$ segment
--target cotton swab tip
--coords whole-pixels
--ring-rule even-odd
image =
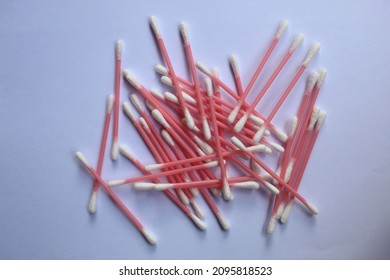
[[[186,120],[186,124],[188,128],[192,130],[193,128],[194,130],[195,123],[193,118],[188,108],[185,108],[184,113],[185,118]]]
[[[256,143],[257,143],[261,140],[264,135],[264,134],[266,127],[264,126],[262,126],[255,134],[253,138],[253,142]]]
[[[189,205],[190,202],[188,197],[187,196],[183,191],[184,190],[178,189],[177,192],[177,194],[182,203],[186,205]]]
[[[248,114],[244,114],[236,124],[234,127],[234,129],[237,133],[241,131],[243,128],[248,118]]]
[[[123,43],[122,40],[117,40],[115,44],[115,55],[117,60],[121,59],[122,53],[122,47]]]
[[[281,223],[286,223],[291,212],[292,205],[292,201],[290,202],[286,205],[280,218]]]
[[[122,105],[122,107],[126,115],[134,122],[136,120],[131,108],[130,104],[128,102],[124,102]]]
[[[284,180],[285,182],[289,182],[294,166],[295,160],[291,159],[290,160],[286,168],[286,170]]]
[[[323,124],[326,118],[326,114],[327,115],[325,111],[321,111],[319,114],[316,124],[316,131],[319,131]]]
[[[290,124],[289,133],[289,137],[292,137],[295,133],[297,126],[298,121],[298,117],[296,116],[294,116],[291,120]]]
[[[156,239],[145,229],[144,229],[141,231],[146,240],[150,243],[148,244],[155,245],[156,243]]]
[[[245,181],[243,182],[233,183],[232,185],[233,187],[249,189],[258,189],[259,187],[259,183],[255,181]]]
[[[208,96],[211,97],[213,96],[213,92],[212,83],[210,78],[206,77],[204,80],[205,87],[207,92]]]
[[[204,230],[202,231],[206,230],[207,226],[205,222],[200,219],[193,213],[191,213],[190,216],[189,216],[199,229]]]
[[[114,95],[109,95],[107,99],[106,108],[106,113],[108,113],[112,112],[113,105],[114,101]]]
[[[154,69],[156,72],[162,75],[167,76],[169,75],[168,70],[163,65],[159,64],[157,64]]]
[[[260,166],[255,160],[251,159],[250,162],[250,167],[252,171],[259,175],[261,174],[261,170],[262,171]]]
[[[174,147],[175,145],[175,143],[172,138],[166,130],[162,130],[161,133],[161,134],[164,139],[170,146]]]
[[[141,89],[142,87],[138,80],[135,77],[129,70],[125,69],[123,72],[125,78],[131,85],[137,89]]]
[[[214,151],[214,149],[209,145],[198,137],[199,136],[194,136],[194,139],[198,146],[207,154],[212,154]]]
[[[119,179],[121,180],[113,180],[108,182],[108,184],[110,187],[114,187],[119,186],[125,184],[125,180],[123,179]]]
[[[97,196],[98,192],[97,191],[93,191],[91,195],[90,200],[88,206],[88,210],[90,214],[94,214],[96,212],[97,208]]]
[[[217,212],[216,215],[216,216],[221,226],[225,231],[230,229],[230,226],[228,222],[224,216],[223,216],[221,212]]]
[[[165,99],[165,95],[164,97],[163,94],[158,90],[154,88],[152,88],[148,91],[150,91],[150,93],[158,99],[160,100],[164,100]],[[147,100],[146,102],[148,102]]]
[[[143,117],[140,117],[139,120],[139,122],[144,129],[147,133],[151,133],[150,127],[148,125],[146,121]]]
[[[121,153],[125,156],[130,159],[135,160],[135,158],[131,153],[130,151],[125,145],[121,144],[120,146],[119,144],[119,149],[120,153]]]
[[[158,109],[154,109],[153,111],[152,109],[152,116],[164,127],[169,129],[170,127],[169,123],[167,122],[162,114]]]
[[[317,82],[316,87],[320,88],[322,85],[325,79],[327,74],[327,70],[325,68],[322,68],[319,70],[319,74]]]
[[[155,183],[145,182],[134,183],[134,188],[137,190],[150,190],[155,188]]]
[[[287,28],[289,24],[288,20],[283,20],[279,25],[275,35],[275,38],[279,39],[285,31]]]
[[[132,103],[136,108],[139,112],[144,112],[144,108],[143,108],[139,99],[137,95],[135,94],[130,94],[129,97]]]
[[[161,37],[160,31],[159,28],[157,21],[157,18],[155,16],[151,16],[149,21],[153,31],[155,34],[157,38]]]
[[[87,166],[90,166],[85,156],[79,151],[76,152],[76,156],[85,166],[89,167]]]
[[[183,40],[185,44],[188,44],[189,40],[189,35],[187,25],[185,22],[181,22],[179,25],[179,27]]]
[[[259,125],[263,125],[264,124],[264,120],[259,117],[256,116],[252,114],[249,116],[249,119],[253,121],[255,123]]]
[[[310,94],[316,84],[319,76],[318,72],[314,71],[313,72],[312,71],[308,77],[306,89],[306,93]]]
[[[279,194],[279,192],[278,188],[273,185],[270,183],[266,181],[264,181],[264,186],[268,189],[274,194],[277,195]]]
[[[211,75],[210,69],[209,71],[206,66],[205,66],[201,63],[200,62],[196,62],[195,65],[200,71],[208,75]]]
[[[160,79],[162,83],[166,85],[171,86],[173,85],[171,78],[167,76],[162,76]]]
[[[318,214],[318,210],[317,207],[316,207],[313,205],[309,203],[307,203],[307,206],[313,215],[317,215]]]
[[[278,152],[283,153],[285,151],[284,147],[276,143],[271,141],[267,141],[266,144],[266,145],[270,146],[272,150],[271,149],[271,153],[273,149],[274,150]]]
[[[320,113],[320,109],[318,107],[314,107],[312,113],[310,117],[309,124],[307,128],[307,130],[311,131],[312,129],[313,131],[314,126],[316,123],[318,119]]]
[[[228,182],[226,178],[223,179],[222,192],[223,196],[225,200],[231,200],[233,199],[230,188]]]
[[[280,219],[283,213],[285,207],[285,203],[283,202],[281,202],[278,207],[277,210],[276,214],[275,216],[277,220]]]
[[[228,123],[232,124],[236,118],[240,110],[240,107],[238,106],[236,106],[229,115],[228,118]]]
[[[238,77],[240,75],[238,63],[238,59],[237,59],[236,55],[231,55],[229,59],[230,64],[233,71],[234,76]]]
[[[303,34],[299,34],[297,35],[296,35],[289,49],[290,52],[294,52],[301,44],[303,42],[304,38]]]
[[[276,218],[275,216],[271,216],[271,217],[268,224],[267,229],[267,234],[272,234],[274,231],[276,224]]]
[[[153,165],[149,165],[144,168],[148,171],[151,171],[163,168],[164,166],[164,164],[151,164]]]
[[[118,139],[114,139],[114,141],[112,147],[112,151],[111,156],[112,160],[116,160],[118,159],[119,151],[119,146],[117,140]]]
[[[302,64],[303,66],[307,66],[311,62],[315,55],[319,52],[320,48],[320,44],[319,43],[315,43],[309,50]]]
[[[210,140],[211,138],[211,133],[209,125],[207,120],[204,116],[204,118],[202,118],[202,124],[204,137],[206,140]]]
[[[284,143],[285,142],[286,142],[288,138],[287,134],[282,131],[278,129],[275,129],[274,131],[275,135],[280,141]]]

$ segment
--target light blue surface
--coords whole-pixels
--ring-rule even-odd
[[[353,259],[390,258],[390,202],[390,154],[390,120],[389,38],[386,26],[390,26],[390,1],[75,1],[1,1],[0,6],[0,194],[0,259],[312,259]],[[201,232],[161,193],[137,192],[126,187],[117,188],[116,192],[158,239],[157,247],[150,247],[104,193],[99,196],[98,213],[92,218],[86,211],[92,180],[75,159],[74,152],[80,149],[95,166],[100,141],[106,96],[113,91],[113,45],[116,38],[124,41],[124,67],[129,68],[148,87],[162,87],[152,67],[161,62],[148,23],[149,15],[156,15],[178,74],[186,74],[183,51],[177,27],[181,20],[188,21],[193,50],[196,58],[209,66],[219,66],[223,80],[233,85],[226,58],[234,52],[238,57],[246,85],[280,20],[287,17],[291,24],[270,64],[277,62],[295,34],[302,32],[307,38],[279,79],[286,83],[312,42],[321,41],[322,50],[309,69],[328,68],[329,74],[318,101],[320,107],[327,110],[329,116],[315,148],[301,186],[301,193],[319,207],[320,213],[316,218],[310,217],[296,204],[287,225],[277,227],[273,236],[266,236],[264,229],[267,219],[268,193],[261,191],[236,191],[234,202],[217,201],[231,225],[231,232],[222,232],[204,202],[200,201],[207,213],[208,231]],[[130,123],[121,113],[120,124],[120,140],[147,164],[154,162]],[[124,158],[113,164],[107,155],[103,173],[106,180],[139,174]],[[274,123],[281,124],[293,115],[300,98],[289,98]],[[122,101],[126,100],[131,88],[126,84],[122,85]],[[299,95],[304,84],[303,79],[294,92]],[[276,94],[285,87],[279,85],[270,91]],[[268,67],[264,75],[269,74],[273,67]]]

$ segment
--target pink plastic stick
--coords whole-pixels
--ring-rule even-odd
[[[114,117],[113,132],[112,155],[112,160],[116,160],[118,156],[118,144],[119,124],[119,113],[120,107],[119,109],[120,99],[120,89],[121,69],[121,65],[122,47],[122,43],[121,41],[117,41],[115,47],[115,84],[114,89],[115,93],[114,108]]]

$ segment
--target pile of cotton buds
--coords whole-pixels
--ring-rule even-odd
[[[318,209],[299,193],[298,189],[315,142],[326,116],[315,104],[326,74],[324,69],[308,74],[306,88],[302,90],[301,101],[296,113],[289,121],[289,131],[285,132],[275,126],[272,121],[284,102],[321,47],[317,43],[313,44],[286,87],[281,96],[275,96],[273,100],[278,100],[267,117],[263,115],[257,110],[259,104],[277,77],[303,40],[303,35],[297,35],[272,73],[258,93],[253,91],[253,87],[288,25],[287,21],[282,21],[278,27],[275,34],[248,85],[243,86],[236,56],[231,56],[230,61],[235,86],[235,90],[228,86],[220,79],[217,69],[210,69],[200,62],[194,62],[187,25],[183,23],[179,26],[183,41],[187,62],[191,75],[190,80],[181,77],[175,72],[155,17],[151,17],[150,22],[159,50],[164,60],[165,66],[159,64],[154,68],[161,76],[161,81],[172,88],[172,92],[161,93],[154,89],[148,89],[128,70],[123,70],[124,79],[138,92],[130,95],[130,101],[138,112],[140,117],[136,116],[130,103],[126,102],[122,104],[123,111],[135,127],[156,160],[156,164],[145,166],[131,154],[129,148],[119,144],[118,131],[120,108],[120,87],[122,71],[122,41],[117,41],[115,48],[115,95],[108,96],[103,133],[97,168],[93,168],[81,152],[76,153],[77,158],[82,162],[94,179],[91,197],[88,208],[91,214],[96,212],[99,187],[103,188],[125,215],[129,218],[150,244],[155,244],[155,239],[123,203],[113,190],[115,186],[130,184],[136,189],[145,190],[160,190],[203,231],[207,228],[203,220],[204,214],[196,199],[202,196],[224,230],[229,230],[229,224],[217,206],[214,200],[221,196],[227,201],[232,200],[235,187],[251,189],[265,188],[272,194],[273,206],[266,233],[273,233],[277,219],[282,223],[286,222],[295,200],[300,203],[312,214],[317,215]],[[119,152],[145,175],[106,182],[101,176],[108,133],[112,113],[113,113],[112,160],[117,160]],[[277,171],[272,169],[262,160],[269,153],[277,153],[279,158]],[[242,176],[230,177],[228,167],[237,169]],[[247,102],[250,94],[255,97],[253,101]],[[223,96],[229,96],[234,102],[229,101]]]

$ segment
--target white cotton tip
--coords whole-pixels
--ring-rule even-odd
[[[306,204],[308,204],[307,206],[313,215],[317,215],[318,214],[318,210],[317,207],[316,207],[313,205],[309,203]]]
[[[148,171],[151,171],[163,168],[164,166],[164,164],[152,164],[147,166],[144,168]]]
[[[145,182],[138,182],[134,184],[134,188],[137,190],[150,190],[155,188],[155,183]]]
[[[267,234],[272,234],[274,231],[276,224],[276,218],[275,216],[271,216],[271,217],[268,223],[267,228]]]
[[[309,50],[302,64],[303,66],[307,66],[311,62],[315,55],[319,52],[320,48],[320,44],[319,43],[315,43]]]
[[[279,144],[276,143],[271,141],[266,141],[266,143],[265,141],[266,145],[270,146],[272,150],[271,149],[271,153],[273,149],[274,150],[278,152],[283,153],[285,151],[284,147]]]
[[[107,99],[106,106],[106,113],[111,113],[113,107],[114,99],[114,95],[109,95]]]
[[[230,226],[228,222],[224,216],[223,216],[221,212],[218,212],[217,211],[216,216],[221,226],[224,230],[229,230],[230,228]]]
[[[142,233],[145,238],[151,245],[155,245],[156,244],[156,240],[145,228],[144,230],[143,228]]]
[[[224,199],[228,201],[233,199],[232,196],[231,192],[230,187],[226,178],[224,178],[223,181],[222,188],[222,192]]]
[[[234,127],[234,129],[237,133],[241,131],[245,125],[246,122],[248,118],[248,114],[244,114],[236,124]]]
[[[275,128],[274,132],[276,137],[282,142],[283,142],[283,143],[287,141],[288,138],[287,134],[280,130],[276,128]]]
[[[159,64],[157,64],[156,66],[155,64],[154,70],[158,73],[165,76],[169,76],[168,70],[163,65]]]
[[[193,198],[192,200],[191,198],[190,203],[193,209],[195,214],[201,219],[203,220],[205,216],[204,212],[199,205]]]
[[[234,135],[231,139],[231,141],[235,147],[236,147],[240,150],[243,151],[247,151],[247,147],[236,137]],[[246,160],[249,160],[250,157],[245,153],[243,153],[239,155],[241,156],[241,157]]]
[[[149,92],[155,97],[159,100],[165,100],[165,98],[160,91],[154,88],[152,88],[148,90],[150,91]]]
[[[164,139],[170,146],[174,147],[175,145],[175,143],[170,135],[166,130],[163,130],[162,129],[161,134]]]
[[[319,71],[319,75],[317,81],[316,87],[318,88],[322,88],[321,87],[325,79],[327,74],[327,70],[325,68],[321,68]]]
[[[258,125],[262,125],[264,124],[264,120],[259,117],[256,116],[252,114],[249,116],[250,121],[251,120]]]
[[[170,78],[167,76],[162,76],[160,79],[163,84],[167,85],[172,87],[173,85],[171,78]]]
[[[177,194],[179,198],[183,204],[188,205],[190,202],[187,196],[183,191],[184,190],[178,189],[177,192]]]
[[[207,226],[204,221],[203,221],[193,213],[191,213],[189,217],[190,217],[197,227],[202,230],[206,230]]]
[[[133,74],[126,69],[123,71],[125,79],[134,87],[137,89],[141,89],[142,87],[138,80],[137,80]]]
[[[165,119],[161,112],[157,109],[153,109],[155,110],[152,110],[152,115],[162,126],[166,128],[170,128],[170,126],[166,120]]]
[[[285,182],[289,182],[294,166],[295,161],[294,159],[290,159],[290,160],[286,168],[284,179]]]
[[[179,99],[178,101],[177,95],[176,97],[173,93],[169,92],[164,92],[164,94],[163,95],[165,99],[173,103],[178,104],[179,104]]]
[[[88,205],[88,210],[90,214],[94,214],[96,212],[97,208],[97,196],[98,192],[97,191],[93,191],[90,198]]]
[[[297,116],[294,116],[291,120],[290,124],[289,133],[289,137],[293,137],[293,136],[295,133],[297,126],[298,120]]]
[[[121,40],[117,40],[115,44],[115,53],[116,59],[121,59],[122,54],[122,50],[123,42]]]
[[[317,121],[319,116],[320,110],[318,107],[314,107],[312,113],[310,117],[309,124],[307,128],[307,130],[311,131],[312,129],[313,131],[314,125],[315,125]]]
[[[261,152],[268,153],[272,152],[266,145],[262,144],[258,144],[256,145],[247,147],[247,150],[251,152],[257,153]]]
[[[255,172],[256,174],[260,175],[262,171],[261,167],[255,160],[251,159],[250,162],[250,166],[251,170]]]
[[[271,134],[269,130],[267,129],[265,129],[264,132],[263,136],[264,135],[265,136],[269,136]]]
[[[186,102],[190,104],[194,105],[196,104],[196,100],[191,96],[183,91],[182,94],[183,97]]]
[[[312,91],[317,82],[319,76],[318,72],[314,71],[312,71],[309,75],[307,80],[306,91],[307,94],[310,94]]]
[[[280,177],[281,171],[281,165],[279,165],[278,168],[275,173],[276,173],[276,175]],[[276,178],[272,177],[272,183],[276,185],[277,183],[278,185],[278,180],[277,182]]]
[[[233,183],[232,185],[233,187],[249,189],[258,189],[259,187],[259,183],[255,181],[245,181],[243,182]]]
[[[151,111],[153,111],[155,108],[149,100],[146,100],[145,103],[146,107]]]
[[[130,94],[129,97],[132,103],[136,108],[139,112],[144,112],[144,108],[143,108],[139,99],[137,95],[135,94]]]
[[[204,80],[205,87],[208,95],[210,97],[214,96],[213,95],[213,91],[212,82],[210,78],[206,77]]]
[[[155,16],[151,16],[149,21],[153,31],[155,33],[156,37],[161,37],[160,31],[159,28],[157,21],[157,18]]]
[[[263,172],[265,173],[261,175],[261,179],[262,178],[267,181],[269,181],[273,180],[273,178],[269,173],[265,172]]]
[[[304,38],[303,34],[299,34],[297,35],[296,35],[289,49],[290,52],[294,52],[301,44],[303,42]]]
[[[230,56],[229,60],[234,76],[238,77],[240,75],[238,61],[237,57],[235,55],[231,55],[233,56]]]
[[[240,106],[236,106],[229,115],[228,118],[228,123],[232,124],[235,120],[240,110]]]
[[[253,143],[257,143],[261,140],[264,135],[264,134],[266,127],[264,126],[262,126],[255,134],[252,140],[253,140]]]
[[[151,133],[151,131],[148,125],[143,117],[140,117],[139,120],[139,122],[144,129],[147,133]]]
[[[159,184],[155,184],[154,188],[157,190],[162,190],[169,189],[174,187],[174,184],[168,183],[157,183]]]
[[[202,118],[202,122],[203,132],[204,137],[206,140],[210,140],[211,138],[211,133],[209,125],[207,120],[204,116],[204,118]]]
[[[279,191],[278,188],[273,185],[270,183],[266,181],[264,182],[264,186],[272,192],[272,193],[277,195],[278,193],[279,195]]]
[[[278,221],[281,217],[283,213],[285,207],[285,203],[283,202],[281,202],[278,207],[277,210],[276,214],[275,216]]]
[[[114,187],[119,186],[125,184],[125,180],[123,179],[119,179],[121,180],[113,180],[108,182],[108,184],[110,187]]]
[[[121,154],[122,154],[126,157],[132,160],[136,160],[136,158],[132,155],[130,151],[126,146],[122,144],[122,145],[119,146],[119,150]]]
[[[222,193],[219,189],[215,188],[211,188],[210,191],[213,195],[213,196],[217,198],[221,196],[222,194]]]
[[[195,147],[195,149],[199,156],[203,157],[206,156],[206,153],[198,147]]]
[[[195,126],[195,123],[193,118],[188,108],[185,108],[184,111],[184,115],[186,120],[186,124],[188,128],[192,130]]]
[[[195,63],[196,68],[197,68],[202,72],[208,75],[210,75],[213,73],[209,72],[211,71],[206,68],[208,67],[205,67],[202,63],[198,62]]]
[[[279,39],[285,31],[287,28],[289,24],[290,23],[286,20],[283,20],[279,25],[275,35],[275,38]]]
[[[118,139],[114,139],[114,141],[112,145],[112,147],[111,156],[112,160],[116,160],[118,159],[119,151],[119,146],[117,140]]]
[[[211,154],[215,151],[214,150],[212,147],[202,140],[197,136],[196,135],[193,137],[198,146],[207,154]]]
[[[326,118],[326,114],[327,115],[325,111],[321,111],[319,114],[316,124],[316,131],[319,131],[323,124]]]
[[[189,40],[189,35],[187,25],[185,22],[181,22],[179,25],[179,27],[183,40],[186,43],[184,44],[188,44]]]
[[[211,168],[219,166],[219,162],[217,161],[213,161],[209,162],[202,165],[206,168]]]
[[[132,111],[130,104],[128,102],[124,102],[122,105],[122,107],[126,115],[130,118],[133,123],[134,121],[135,123],[136,119]]]
[[[282,214],[280,218],[281,223],[286,223],[290,214],[292,206],[292,202],[294,201],[290,201],[285,207]]]

